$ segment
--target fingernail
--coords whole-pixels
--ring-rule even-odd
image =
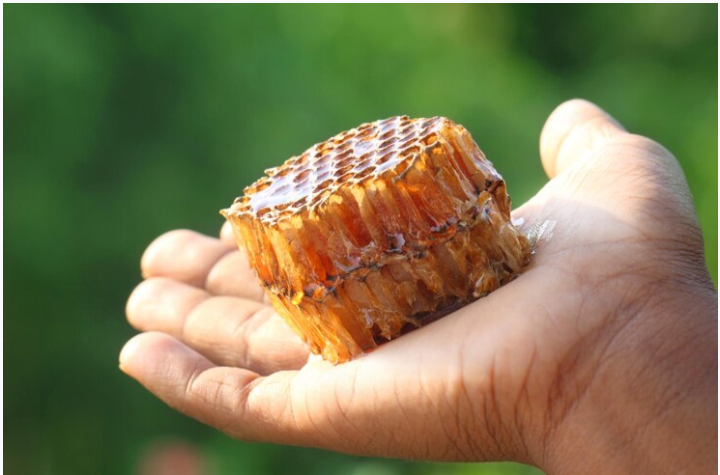
[[[137,337],[134,337],[125,344],[120,353],[119,358],[119,366],[120,370],[127,374],[127,363],[135,352],[137,348]]]

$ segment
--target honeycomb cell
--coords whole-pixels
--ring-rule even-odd
[[[222,214],[232,223],[238,245],[247,251],[249,260],[275,308],[316,353],[333,362],[344,362],[404,333],[409,328],[420,326],[495,290],[515,277],[529,261],[530,249],[527,239],[510,223],[510,201],[504,181],[481,152],[466,129],[446,118],[412,119],[404,116],[368,123],[342,133],[269,170]]]

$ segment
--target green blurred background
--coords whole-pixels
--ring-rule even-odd
[[[123,343],[134,333],[124,320],[124,300],[140,278],[138,260],[145,246],[159,233],[183,226],[214,235],[223,222],[217,213],[267,168],[342,130],[364,122],[397,114],[447,116],[465,125],[508,181],[515,203],[522,203],[546,182],[538,156],[538,135],[549,112],[564,99],[581,96],[599,103],[633,131],[658,139],[677,155],[687,175],[706,239],[707,262],[717,284],[718,121],[717,6],[288,6],[4,6],[4,76],[5,321],[4,466],[8,474],[107,474],[152,473],[165,459],[203,468],[209,474],[349,473],[354,474],[489,474],[536,473],[531,468],[510,464],[473,465],[412,463],[350,457],[313,450],[236,442],[169,409],[118,370],[116,357]]]

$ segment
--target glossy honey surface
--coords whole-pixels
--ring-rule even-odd
[[[445,118],[417,119],[394,117],[348,130],[269,170],[223,213],[232,224],[239,246],[247,250],[250,261],[276,309],[308,343],[313,351],[334,362],[345,361],[398,335],[407,325],[420,325],[447,309],[458,307],[485,295],[511,279],[530,260],[527,239],[510,224],[510,201],[502,179],[463,127]]]

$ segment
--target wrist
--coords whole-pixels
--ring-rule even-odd
[[[542,468],[550,474],[581,473],[672,473],[683,471],[702,473],[716,471],[717,421],[717,293],[696,289],[669,292],[655,292],[653,300],[637,313],[630,312],[618,323],[619,331],[603,336],[599,357],[591,367],[586,384],[575,388],[576,396],[546,438]]]

